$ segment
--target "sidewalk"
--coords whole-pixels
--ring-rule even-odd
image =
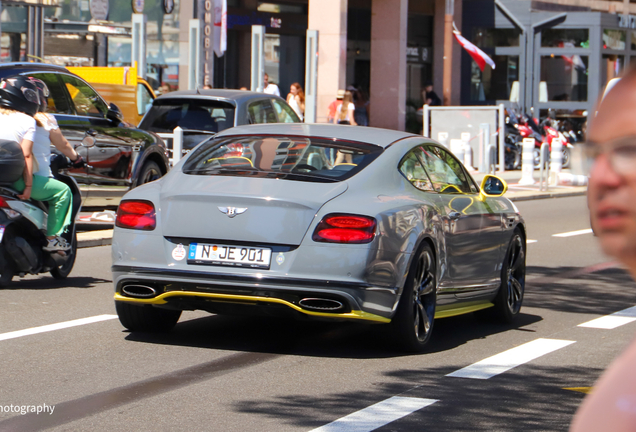
[[[506,171],[503,175],[495,174],[504,179],[508,184],[508,190],[504,196],[513,201],[519,201],[576,196],[586,196],[587,186],[550,186],[548,191],[539,191],[538,181],[540,172],[535,170],[534,177],[537,183],[534,185],[529,185],[519,186],[518,183],[521,177],[521,170],[514,171]],[[113,229],[102,229],[100,230],[82,232],[77,235],[79,248],[94,247],[99,246],[110,245],[112,241]],[[472,173],[474,179],[480,184],[485,175],[484,173]],[[113,225],[104,221],[95,221],[95,225],[102,225],[105,228]],[[82,216],[85,221],[86,216]]]
[[[534,172],[535,185],[526,185],[520,186],[518,183],[521,178],[521,170],[507,171],[502,174],[496,173],[494,174],[506,181],[508,185],[508,190],[504,196],[512,201],[522,201],[540,199],[555,198],[575,196],[585,196],[587,192],[587,186],[549,186],[547,191],[540,191],[538,186],[540,177],[540,173],[537,169]],[[472,173],[474,179],[480,184],[486,174],[482,173]],[[564,173],[571,172],[565,168]]]

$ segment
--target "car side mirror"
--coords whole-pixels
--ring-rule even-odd
[[[113,103],[109,103],[108,110],[107,114],[106,115],[107,119],[117,123],[123,122],[124,118],[123,114],[119,107]]]
[[[490,175],[486,175],[483,179],[481,185],[481,193],[485,196],[495,197],[502,196],[507,190],[507,186],[506,182],[502,179],[496,176]]]

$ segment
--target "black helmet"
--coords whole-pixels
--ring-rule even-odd
[[[15,77],[5,78],[0,81],[0,106],[16,110],[32,116],[38,112],[40,101],[38,89],[35,83],[29,78],[21,76],[13,76]]]
[[[49,89],[45,83],[41,80],[33,77],[28,77],[36,86],[38,90],[38,94],[40,101],[39,108],[39,112],[45,112],[48,106],[47,99],[50,95]]]

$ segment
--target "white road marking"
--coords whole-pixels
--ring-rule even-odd
[[[539,241],[537,240],[533,240],[529,239],[525,242],[528,244],[531,243],[535,243]]]
[[[488,379],[549,353],[557,350],[576,342],[574,341],[539,338],[535,340],[503,352],[446,375],[450,377],[454,377],[480,379]]]
[[[431,399],[403,397],[395,396],[383,401],[341,418],[333,422],[315,429],[310,432],[368,432],[374,430],[423,408],[437,402],[437,400]]]
[[[636,306],[616,312],[610,315],[604,316],[578,325],[578,327],[605,329],[613,329],[626,324],[636,321]]]
[[[552,237],[568,237],[592,233],[592,229],[582,229],[584,230],[580,230],[562,233],[552,235],[554,236]]]
[[[36,327],[10,332],[0,334],[0,341],[46,332],[93,323],[109,320],[117,318],[117,315],[104,314],[96,316],[79,319],[53,324]]]

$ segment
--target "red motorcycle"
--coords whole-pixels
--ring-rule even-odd
[[[571,151],[573,147],[565,135],[559,131],[553,126],[552,121],[549,117],[542,121],[540,125],[537,125],[536,119],[524,115],[519,117],[517,128],[521,139],[526,138],[534,138],[535,142],[535,148],[533,152],[534,168],[540,168],[540,151],[541,145],[546,141],[549,145],[550,152],[552,141],[556,138],[560,138],[562,143],[562,168],[569,168],[571,157]]]

